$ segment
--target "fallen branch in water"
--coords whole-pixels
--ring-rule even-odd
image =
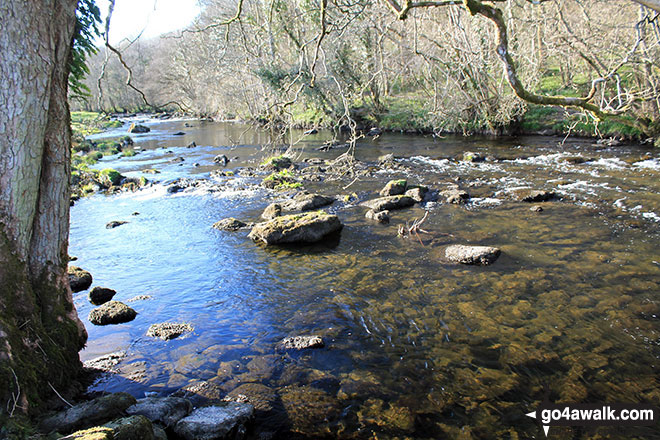
[[[421,227],[428,217],[430,211],[425,211],[424,216],[420,219],[414,218],[411,226],[407,221],[405,226],[401,224],[398,229],[398,236],[404,238],[412,236],[414,234],[421,244],[424,245],[419,235],[420,231],[422,233],[430,234],[429,232],[422,229]]]

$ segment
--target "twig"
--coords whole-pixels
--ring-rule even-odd
[[[73,405],[70,403],[60,395],[60,394],[53,386],[49,381],[48,384],[50,387],[61,400],[68,405],[68,406],[73,408]]]
[[[21,391],[19,382],[16,374],[13,368],[9,367],[14,377],[17,389],[17,394],[15,395],[12,391],[13,406],[12,404],[11,411],[9,408],[11,403],[11,399],[7,404],[7,409],[9,413],[9,418],[13,417],[15,410],[18,405],[18,401],[21,394]]]

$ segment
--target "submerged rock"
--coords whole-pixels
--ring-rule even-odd
[[[168,340],[176,338],[182,334],[186,332],[191,332],[195,329],[189,324],[185,323],[160,323],[158,324],[152,324],[149,328],[147,332],[147,336]]]
[[[106,224],[106,229],[112,229],[122,225],[128,223],[128,221],[120,221],[114,220],[116,221],[111,221]]]
[[[123,323],[128,322],[133,320],[137,314],[136,311],[124,304],[118,301],[110,301],[97,308],[92,310],[89,315],[89,321],[96,325],[103,325]]]
[[[439,193],[445,198],[445,202],[451,204],[463,204],[469,199],[469,195],[466,191],[460,190],[456,188],[445,190]]]
[[[62,433],[67,433],[76,430],[88,428],[113,418],[121,416],[127,408],[136,403],[136,399],[132,396],[126,393],[111,394],[89,401],[78,404],[64,411],[43,419],[39,427],[45,432],[51,432],[56,431]]]
[[[113,298],[116,293],[116,291],[112,289],[97,286],[92,289],[89,293],[89,299],[92,304],[97,305],[101,305],[109,301]]]
[[[88,272],[84,270],[79,267],[73,266],[68,267],[68,276],[69,282],[71,289],[74,293],[82,291],[87,289],[92,283],[92,275]]]
[[[288,337],[282,340],[279,345],[282,349],[294,349],[299,350],[311,348],[321,348],[325,346],[323,339],[319,336],[313,335],[315,336],[300,336]]]
[[[247,224],[243,222],[232,217],[230,217],[219,221],[213,224],[213,228],[221,230],[232,231],[236,231],[247,226]]]
[[[132,123],[128,130],[128,133],[134,133],[138,134],[142,133],[146,133],[150,132],[150,128],[143,125]]]
[[[380,196],[391,196],[405,194],[407,186],[407,181],[404,179],[400,179],[398,180],[392,180],[388,182],[385,186],[380,192]]]
[[[285,243],[311,243],[319,241],[329,234],[341,230],[342,224],[336,215],[331,215],[321,211],[311,213],[281,216],[266,222],[256,224],[248,236],[255,241],[261,241],[269,245]]]
[[[254,407],[250,404],[235,402],[228,402],[225,404],[206,407],[196,409],[188,416],[180,420],[174,427],[174,432],[185,440],[200,440],[241,439],[245,437],[246,425],[254,415]]]
[[[170,396],[162,398],[150,397],[138,400],[137,403],[128,408],[126,411],[129,415],[140,415],[144,416],[153,422],[159,423],[167,427],[173,426],[180,420],[190,414],[193,408],[191,402],[183,398]]]
[[[493,247],[483,246],[451,245],[445,249],[445,257],[451,261],[463,264],[474,265],[488,265],[494,262],[498,258],[501,253],[500,249]]]
[[[520,201],[530,203],[534,203],[543,202],[556,199],[557,197],[555,193],[551,191],[541,190],[535,190],[527,188],[519,188],[511,191],[511,194],[515,201]]]
[[[104,355],[94,359],[84,362],[83,366],[88,369],[103,372],[109,372],[116,371],[114,367],[122,361],[127,355],[125,351],[119,351]]]
[[[398,195],[392,196],[383,197],[371,200],[361,203],[361,205],[376,211],[392,210],[401,209],[412,206],[415,202],[413,198],[408,196],[402,195]]]
[[[390,222],[390,218],[389,211],[385,210],[386,211],[375,211],[371,209],[366,212],[365,217],[368,219],[377,221],[381,223],[385,224]]]

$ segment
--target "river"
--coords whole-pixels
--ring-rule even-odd
[[[169,394],[188,385],[214,397],[243,394],[256,403],[259,430],[276,433],[276,438],[396,438],[509,439],[544,437],[538,422],[525,416],[541,402],[660,402],[658,375],[660,294],[660,152],[640,145],[608,147],[586,139],[536,137],[506,138],[437,137],[388,133],[358,141],[354,157],[368,165],[368,174],[355,181],[305,182],[305,189],[340,198],[327,210],[338,215],[344,225],[339,241],[304,247],[268,247],[252,242],[245,231],[229,232],[212,229],[211,224],[228,216],[256,222],[265,206],[283,195],[257,186],[262,177],[209,177],[211,170],[255,167],[271,153],[268,133],[238,124],[184,120],[146,121],[153,131],[133,138],[142,151],[134,157],[101,159],[98,168],[113,168],[128,176],[142,176],[157,182],[136,192],[93,196],[79,200],[71,210],[70,254],[94,276],[94,285],[115,288],[119,302],[144,294],[150,298],[127,303],[139,313],[131,323],[95,327],[86,318],[92,307],[83,291],[73,297],[90,335],[82,361],[117,351],[127,352],[116,373],[96,382],[93,391],[126,391],[136,396]],[[465,205],[431,203],[393,212],[389,226],[368,221],[357,202],[375,197],[386,182],[399,177],[440,190],[454,183],[471,194]],[[444,247],[455,243],[498,246],[503,255],[491,266],[450,265],[443,257]],[[657,428],[551,428],[554,438],[660,438]],[[294,131],[296,162],[309,158],[332,159],[346,150],[317,151],[329,133],[306,136]],[[510,193],[521,186],[554,191],[562,200],[539,203],[543,212],[530,211],[531,204],[511,200]],[[149,325],[161,322],[188,322],[195,330],[169,342],[145,336]],[[284,353],[275,349],[284,336],[323,335],[326,348]],[[170,194],[166,185],[178,177],[207,178],[215,185]],[[426,209],[430,214],[419,237],[397,237],[397,226],[421,217]],[[391,152],[397,157],[394,169],[378,168],[377,157]],[[489,160],[477,163],[457,161],[465,151],[478,152]],[[216,154],[226,154],[232,161],[224,168],[212,162]],[[111,220],[129,221],[113,230],[104,227]],[[96,137],[125,134],[126,127]],[[141,173],[153,167],[161,174]]]

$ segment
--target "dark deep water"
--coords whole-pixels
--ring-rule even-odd
[[[152,122],[152,133],[134,136],[143,151],[133,158],[105,158],[98,166],[161,182],[138,192],[82,199],[71,210],[70,254],[79,258],[74,264],[92,272],[95,286],[113,287],[120,302],[144,294],[152,298],[127,303],[140,313],[132,323],[100,327],[85,320],[92,307],[84,291],[73,296],[90,335],[83,361],[120,350],[127,353],[116,374],[96,383],[94,390],[164,395],[205,380],[215,397],[245,393],[257,406],[257,422],[264,431],[277,431],[279,436],[378,438],[524,439],[544,437],[538,423],[524,416],[546,396],[556,402],[658,402],[660,287],[660,153],[640,146],[603,147],[584,140],[532,137],[496,139],[387,134],[358,142],[356,158],[372,164],[372,174],[343,189],[351,181],[306,183],[307,190],[340,197],[330,208],[344,223],[339,242],[303,247],[267,247],[251,242],[245,230],[233,233],[211,229],[212,223],[229,216],[257,222],[263,208],[283,194],[254,186],[261,178],[223,177],[212,180],[219,186],[169,194],[163,184],[179,177],[208,178],[216,153],[233,158],[226,170],[258,165],[269,154],[267,134],[241,125],[195,121]],[[366,221],[364,208],[341,200],[354,192],[362,201],[374,197],[387,180],[401,177],[439,190],[454,182],[473,196],[468,205],[430,204],[424,242],[397,237],[397,226],[424,214],[422,205],[394,212],[389,226]],[[444,247],[452,243],[500,246],[504,254],[490,267],[457,266],[443,262]],[[550,438],[660,438],[656,428],[550,428]],[[530,212],[530,204],[509,200],[507,192],[520,187],[551,189],[562,195],[563,200],[543,203],[544,212]],[[326,340],[326,348],[286,354],[274,348],[284,336],[319,334]],[[169,321],[192,323],[195,332],[169,342],[145,336],[150,324]],[[299,160],[310,157],[333,159],[345,150],[316,151],[328,133],[306,137],[292,148]],[[477,163],[456,162],[464,151],[478,151],[499,160]],[[376,158],[389,152],[398,156],[398,171],[377,169]],[[127,220],[126,224],[108,231],[104,226],[110,220]],[[161,174],[141,174],[147,168],[159,169]],[[181,164],[169,162],[178,156],[186,159]],[[182,129],[186,136],[170,135]],[[199,147],[185,148],[193,140]]]

